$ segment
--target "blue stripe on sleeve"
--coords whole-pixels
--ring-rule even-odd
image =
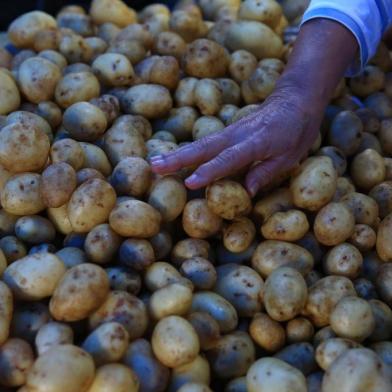
[[[388,13],[383,0],[375,0],[375,2],[377,6],[380,13],[382,24],[382,29],[383,33],[388,27],[389,21]]]

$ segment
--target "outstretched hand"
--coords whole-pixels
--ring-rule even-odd
[[[159,156],[155,156],[151,159],[152,171],[161,174],[167,174],[189,166],[198,166],[191,176],[186,179],[185,184],[189,189],[197,189],[205,186],[217,179],[228,176],[245,167],[249,167],[245,181],[245,185],[249,193],[254,196],[260,188],[265,186],[278,176],[291,168],[308,152],[316,138],[321,118],[320,113],[313,111],[313,116],[305,109],[310,107],[304,103],[299,93],[283,92],[272,94],[255,112],[233,124],[221,131],[184,146],[169,154]]]

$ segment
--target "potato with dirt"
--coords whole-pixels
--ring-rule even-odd
[[[0,115],[5,115],[15,110],[19,107],[21,101],[20,94],[14,79],[7,73],[0,68],[0,83],[2,87],[0,94]]]

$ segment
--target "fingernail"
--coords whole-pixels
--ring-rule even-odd
[[[250,193],[251,197],[255,196],[255,195],[257,192],[257,186],[255,185],[252,185],[248,186],[248,192]]]
[[[199,176],[195,174],[192,174],[191,176],[186,179],[185,183],[188,185],[192,185],[192,183],[197,182],[199,178]]]
[[[161,165],[165,162],[164,161],[163,159],[159,159],[155,160],[151,160],[151,163],[154,165]]]

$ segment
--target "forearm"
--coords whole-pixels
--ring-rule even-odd
[[[285,70],[277,84],[276,92],[295,91],[306,101],[323,108],[331,98],[336,87],[348,67],[354,60],[358,50],[358,44],[354,36],[349,30],[339,23],[331,20],[319,18],[311,20],[306,23],[302,26]]]

